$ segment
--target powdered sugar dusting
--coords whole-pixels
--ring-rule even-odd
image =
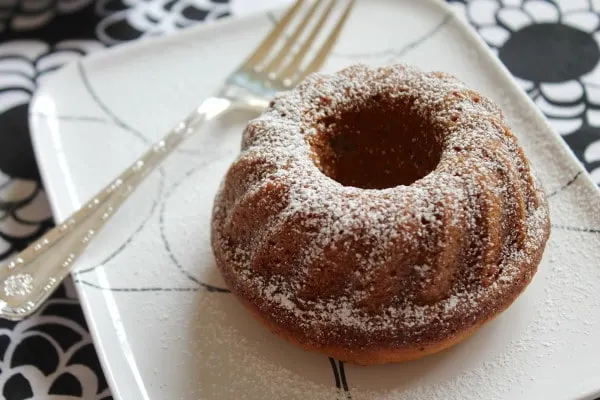
[[[405,65],[377,69],[358,64],[332,76],[314,74],[295,90],[277,95],[266,114],[250,123],[244,135],[243,147],[216,199],[213,226],[213,243],[219,264],[234,291],[261,304],[272,320],[300,327],[312,343],[340,343],[339,326],[356,342],[368,347],[378,337],[397,337],[397,347],[447,337],[498,312],[526,286],[535,271],[548,234],[548,213],[545,199],[514,136],[507,127],[497,106],[448,74],[426,73]],[[326,129],[322,122],[335,113],[367,107],[382,93],[393,100],[410,104],[411,110],[434,127],[433,133],[444,149],[435,170],[412,184],[383,189],[365,189],[343,185],[326,175],[309,143]]]

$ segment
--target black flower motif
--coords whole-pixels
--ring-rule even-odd
[[[29,134],[27,112],[29,100],[39,81],[68,61],[77,58],[95,48],[102,47],[96,42],[67,42],[53,46],[37,41],[10,41],[0,45],[0,139],[0,222],[0,259],[25,248],[31,240],[35,239],[52,225],[50,210],[38,173]]]
[[[31,31],[39,28],[47,24],[57,15],[74,13],[82,9],[93,0],[49,0],[45,1],[35,0],[5,0],[0,3],[0,32],[9,29],[16,31]]]
[[[0,260],[7,258],[13,253],[23,250],[32,241],[52,226],[51,212],[45,194],[38,181],[28,181],[20,179],[9,180],[0,174],[0,180],[4,179],[4,184],[0,183]]]
[[[0,369],[4,375],[0,385],[0,393],[7,399],[47,398],[51,396],[68,396],[87,399],[107,399],[110,395],[87,330],[82,312],[77,300],[64,297],[64,293],[60,293],[47,303],[37,316],[17,324],[7,321],[0,320]]]
[[[499,57],[549,120],[551,124],[564,138],[591,173],[596,182],[600,183],[600,125],[600,19],[595,2],[583,1],[569,1],[553,2],[541,0],[472,0],[453,3],[475,28],[484,40]]]
[[[97,25],[97,37],[106,44],[110,45],[133,40],[146,36],[160,35],[173,32],[190,26],[201,21],[216,19],[229,15],[229,0],[142,0],[131,7],[127,7],[127,0],[101,0],[97,6],[97,11],[102,15],[109,15]]]
[[[103,46],[93,41],[73,41],[60,43],[54,46],[35,40],[18,41],[0,43],[0,261],[25,248],[33,240],[52,226],[51,212],[38,173],[29,137],[27,109],[30,98],[40,81],[65,63]],[[79,304],[72,298],[65,298],[64,286],[45,307],[41,314],[18,324],[0,319],[0,397],[8,399],[43,398],[53,395],[103,399],[109,397],[109,393],[88,335]]]
[[[67,41],[51,46],[43,42],[35,40],[16,40],[0,44],[0,73],[2,77],[0,81],[0,139],[3,143],[0,147],[0,169],[10,176],[26,179],[38,179],[38,174],[31,144],[27,121],[27,112],[29,100],[39,83],[51,73],[66,63],[98,49],[103,47],[100,43],[93,41]]]
[[[14,40],[0,44],[0,73],[3,77],[0,81],[0,112],[4,112],[15,106],[27,103],[39,83],[52,72],[56,70],[66,63],[77,59],[85,55],[104,47],[103,45],[93,40],[72,40],[60,42],[54,45],[50,45],[40,40]]]

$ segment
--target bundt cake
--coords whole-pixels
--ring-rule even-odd
[[[212,226],[212,244],[217,264],[232,292],[271,330],[302,347],[357,364],[374,364],[414,359],[453,346],[509,306],[530,282],[541,259],[550,230],[547,201],[527,159],[496,105],[452,76],[438,72],[425,73],[412,66],[371,67],[356,64],[332,75],[313,74],[293,90],[278,94],[263,115],[249,123],[243,135],[242,151],[229,169],[215,199]]]

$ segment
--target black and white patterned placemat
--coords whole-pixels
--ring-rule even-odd
[[[52,218],[33,154],[27,123],[28,102],[39,83],[64,63],[105,47],[154,35],[167,34],[203,21],[225,17],[231,13],[229,0],[9,0],[0,2],[0,261],[21,249],[52,226]],[[600,8],[592,0],[448,0],[460,16],[466,19],[496,53],[570,146],[596,182],[600,185]],[[71,284],[67,282],[52,298],[38,315],[20,323],[0,320],[0,395],[9,400],[55,398],[89,399],[112,399],[89,335],[81,309]]]

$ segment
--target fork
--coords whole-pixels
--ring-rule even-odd
[[[245,110],[262,112],[276,92],[291,89],[308,75],[318,70],[325,61],[340,33],[354,5],[355,0],[344,0],[343,10],[319,48],[316,41],[340,0],[317,0],[310,4],[304,0],[298,0],[289,10],[244,63],[227,78],[217,94],[204,100],[197,108],[96,195],[70,216],[0,268],[0,317],[13,320],[20,320],[34,313],[69,274],[79,256],[83,253],[101,228],[105,226],[120,207],[137,188],[147,175],[153,171],[187,138],[194,134],[206,123],[219,117],[232,110]],[[308,6],[306,13],[286,39],[285,32]],[[302,63],[313,48],[318,52],[303,68]],[[276,45],[283,41],[282,46],[277,50]],[[306,29],[315,20],[311,30]],[[305,32],[306,38],[300,39]]]

